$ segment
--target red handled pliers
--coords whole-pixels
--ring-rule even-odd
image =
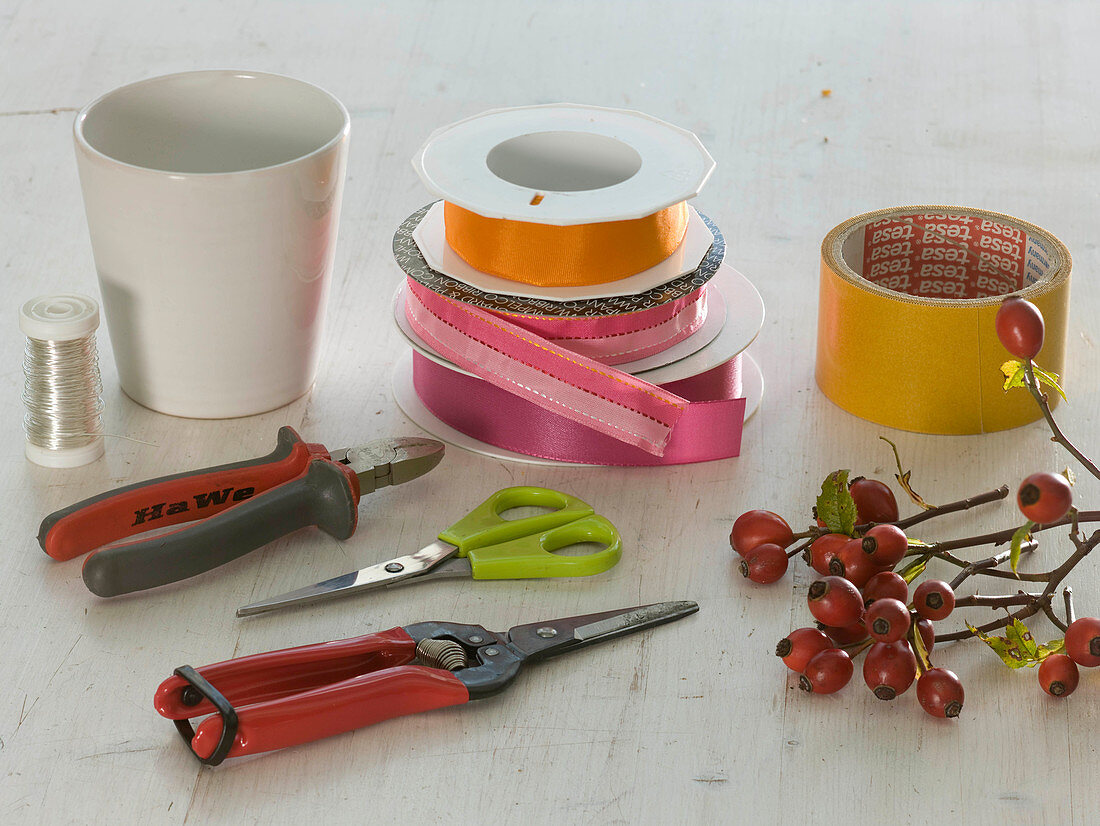
[[[454,705],[496,694],[509,685],[526,661],[540,660],[685,617],[699,610],[696,602],[669,602],[516,626],[505,633],[494,633],[480,626],[441,622],[424,622],[354,638],[253,655],[195,669],[183,665],[157,689],[153,705],[161,715],[172,720],[193,753],[204,764],[217,765],[226,758],[261,753],[315,740],[403,715]],[[206,716],[195,730],[189,720]]]
[[[85,561],[82,574],[88,589],[101,597],[111,597],[182,580],[220,566],[297,529],[314,525],[340,540],[350,537],[356,528],[359,498],[384,486],[404,483],[436,467],[445,452],[443,443],[425,438],[393,438],[376,440],[365,445],[331,452],[321,444],[305,443],[291,427],[281,427],[274,452],[261,458],[149,480],[95,496],[45,517],[37,537],[42,549],[56,560],[68,560],[111,543],[152,530],[187,523],[182,528],[95,551]]]

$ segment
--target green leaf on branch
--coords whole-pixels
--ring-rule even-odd
[[[1038,646],[1037,657],[1041,661],[1052,654],[1064,652],[1065,642],[1064,637],[1051,641],[1044,645]]]
[[[915,623],[911,625],[907,636],[918,662],[918,673],[923,669],[931,668],[931,664],[926,646],[923,637]]]
[[[1013,388],[1027,386],[1026,365],[1018,360],[1010,360],[1003,363],[1000,369],[1005,378],[1003,388],[1006,392]],[[1064,391],[1060,385],[1060,378],[1058,374],[1045,371],[1032,363],[1032,368],[1037,385],[1046,385],[1053,388],[1064,400],[1068,400]]]
[[[1072,486],[1076,484],[1076,475],[1074,471],[1068,466],[1061,471],[1061,473],[1067,480],[1070,485]]]
[[[1058,374],[1054,373],[1049,373],[1041,369],[1037,366],[1033,365],[1033,371],[1040,385],[1044,384],[1053,388],[1063,400],[1068,400],[1065,393],[1060,385],[1060,378]]]
[[[1012,649],[1008,640],[1003,637],[988,635],[968,623],[966,623],[968,630],[977,636],[998,655],[1003,662],[1011,668],[1015,669],[1023,667],[1022,655],[1019,651]]]
[[[853,536],[856,519],[856,507],[848,487],[849,470],[836,470],[823,481],[816,505],[817,518],[821,519],[830,532]]]
[[[1011,646],[1025,655],[1025,659],[1037,659],[1038,653],[1038,648],[1030,631],[1024,624],[1017,619],[1013,619],[1012,623],[1006,627],[1005,634]]]
[[[1064,639],[1053,640],[1044,645],[1037,645],[1031,633],[1025,624],[1014,618],[1010,625],[1006,627],[1004,637],[988,635],[968,623],[966,627],[993,650],[1007,666],[1013,669],[1036,666],[1053,653],[1058,653],[1064,649]]]
[[[1017,387],[1024,387],[1026,379],[1026,371],[1024,365],[1019,361],[1013,359],[1002,364],[1000,369],[1005,378],[1003,388],[1006,392],[1011,389]]]
[[[1035,523],[1029,520],[1014,532],[1011,541],[1010,566],[1013,573],[1017,573],[1017,567],[1022,551],[1022,545],[1031,535],[1031,530]]]
[[[907,584],[910,584],[923,573],[930,558],[930,555],[924,555],[914,560],[901,569],[897,571],[898,575],[902,577]]]
[[[893,451],[898,472],[894,475],[898,482],[913,502],[923,509],[928,510],[932,509],[936,506],[927,503],[913,488],[910,481],[911,475],[911,470],[903,470],[901,464],[899,454],[896,445],[890,440],[883,436],[878,437],[889,444]]]

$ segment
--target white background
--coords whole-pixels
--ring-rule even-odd
[[[1100,802],[1095,777],[1100,678],[1089,672],[1068,702],[1043,696],[1033,672],[1011,673],[977,642],[934,652],[966,682],[967,704],[958,722],[933,721],[909,693],[890,705],[876,700],[858,680],[834,697],[804,696],[771,652],[777,639],[806,622],[804,568],[773,587],[754,586],[736,575],[726,537],[736,514],[765,506],[804,523],[821,477],[839,466],[889,479],[891,456],[873,427],[823,399],[813,382],[819,243],[828,229],[854,213],[904,203],[957,203],[1006,212],[1050,228],[1075,255],[1064,425],[1086,448],[1099,449],[1096,326],[1100,29],[1094,3],[859,3],[393,2],[0,2],[0,236],[7,324],[0,325],[3,439],[0,449],[0,821],[7,823],[563,822],[567,823],[826,822],[1090,823]],[[747,426],[741,459],[663,470],[529,468],[453,450],[429,477],[364,498],[359,533],[344,543],[307,530],[197,580],[135,597],[103,602],[84,590],[78,562],[52,563],[34,541],[46,513],[122,483],[268,453],[281,423],[333,448],[415,430],[391,400],[388,369],[404,346],[387,307],[399,271],[390,258],[391,232],[429,198],[407,161],[433,128],[493,107],[564,100],[638,109],[695,131],[720,165],[696,204],[720,223],[732,263],[760,287],[769,317],[752,351],[767,376],[764,408]],[[109,431],[153,444],[110,438],[105,459],[75,471],[41,470],[22,459],[19,303],[39,293],[98,292],[70,140],[74,111],[106,90],[145,76],[208,66],[287,72],[326,87],[346,103],[353,117],[350,160],[323,360],[314,392],[283,410],[239,421],[182,421],[143,410],[120,394],[105,328],[99,334]],[[154,688],[177,667],[432,619],[477,622],[496,630],[538,619],[684,597],[702,604],[698,616],[529,669],[506,694],[465,707],[403,719],[216,770],[201,769],[150,704]],[[417,548],[490,491],[517,482],[563,488],[592,502],[623,531],[626,556],[610,574],[581,581],[443,582],[242,622],[232,616],[236,605]],[[926,497],[944,502],[1066,464],[1039,423],[999,435],[949,438],[890,432]],[[930,524],[923,539],[945,538],[1013,524],[1015,511],[1004,505]],[[1094,561],[1086,560],[1073,580],[1081,614],[1100,611]],[[1100,484],[1082,478],[1077,501],[1097,502]],[[1063,540],[1048,543],[1037,566],[1067,552]],[[1034,622],[1037,637],[1055,636],[1046,621]]]

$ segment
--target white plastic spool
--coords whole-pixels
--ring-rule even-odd
[[[483,216],[562,226],[639,218],[696,196],[714,169],[714,160],[693,133],[640,112],[564,103],[491,110],[444,127],[431,135],[414,158],[413,165],[426,187],[445,200]]]
[[[66,293],[36,297],[23,304],[20,311],[20,329],[29,338],[45,342],[65,342],[92,336],[99,327],[100,315],[98,303],[90,297],[78,294]],[[77,446],[52,448],[33,443],[28,433],[24,452],[29,460],[41,466],[57,468],[77,467],[94,461],[104,454],[104,442],[102,434],[89,435],[87,444]]]

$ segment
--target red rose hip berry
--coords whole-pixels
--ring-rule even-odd
[[[770,511],[757,509],[748,511],[740,515],[734,523],[730,536],[731,548],[743,556],[761,544],[772,543],[784,548],[793,542],[793,532],[788,523],[779,515]]]
[[[1075,662],[1079,665],[1087,667],[1095,667],[1100,665],[1100,619],[1092,617],[1080,617],[1068,626],[1065,637],[1065,653]]]
[[[812,657],[824,650],[834,647],[834,644],[826,634],[817,628],[807,627],[794,630],[777,644],[775,654],[782,658],[785,665],[792,670],[799,673],[803,672],[807,664]]]
[[[949,670],[940,668],[933,668],[924,672],[917,681],[917,697],[922,708],[929,714],[936,717],[947,718],[958,717],[962,710],[964,699],[964,690],[957,676]]]
[[[1033,359],[1042,349],[1045,333],[1043,316],[1035,305],[1017,296],[1008,296],[1002,302],[995,317],[995,327],[998,338],[1007,351],[1019,359],[1026,360]]]
[[[756,547],[747,553],[740,563],[739,568],[742,575],[756,583],[767,584],[777,581],[785,574],[788,566],[788,558],[784,549],[774,543],[766,543]]]
[[[894,642],[878,642],[872,645],[866,655],[863,666],[863,675],[866,684],[879,700],[892,700],[907,690],[915,680],[917,668],[916,658],[907,642],[901,640]]]
[[[1079,670],[1075,661],[1065,654],[1053,654],[1048,656],[1043,660],[1038,669],[1038,678],[1040,685],[1045,692],[1054,697],[1064,697],[1070,695],[1076,688],[1079,682]]]
[[[856,507],[858,524],[889,522],[896,521],[900,515],[894,494],[888,486],[880,481],[863,477],[859,477],[851,482],[849,490]]]
[[[817,572],[823,575],[830,575],[829,565],[841,548],[849,542],[851,538],[844,534],[831,533],[823,535],[814,540],[810,547],[810,564]]]
[[[862,549],[879,568],[891,568],[903,559],[908,549],[908,540],[906,534],[900,529],[893,525],[876,525],[865,534],[861,542]]]
[[[849,580],[836,576],[827,576],[812,583],[808,591],[808,607],[814,618],[825,625],[841,627],[853,625],[861,618],[863,611],[863,600],[857,588]]]
[[[955,605],[955,595],[949,584],[940,580],[928,580],[918,585],[913,594],[913,602],[914,608],[920,616],[933,621],[939,621],[950,615]]]
[[[870,578],[862,589],[865,605],[869,605],[879,598],[890,598],[898,600],[905,604],[908,600],[908,585],[900,575],[892,571],[881,571]]]
[[[908,632],[911,622],[909,612],[905,604],[898,600],[890,598],[884,598],[875,601],[866,611],[864,618],[864,623],[870,636],[879,642],[893,643],[903,639]]]
[[[1060,474],[1041,472],[1030,475],[1024,479],[1019,488],[1017,498],[1018,506],[1023,515],[1033,522],[1047,524],[1063,518],[1072,504],[1072,490],[1067,479]]]
[[[829,563],[829,570],[832,575],[845,577],[858,588],[863,587],[874,574],[878,573],[881,569],[862,548],[860,539],[852,539],[845,545]]]
[[[850,657],[846,652],[838,648],[831,648],[820,652],[810,659],[799,680],[800,688],[805,691],[820,694],[830,694],[840,690],[850,681],[854,671],[854,667]]]

